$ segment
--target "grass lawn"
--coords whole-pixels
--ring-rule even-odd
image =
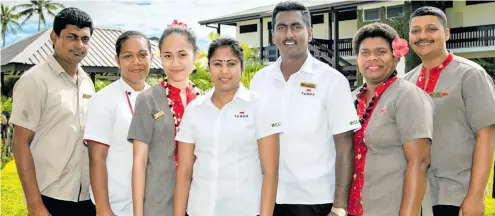
[[[485,195],[487,195],[485,199],[485,215],[490,216],[495,216],[495,198],[494,200],[491,196],[493,188],[492,189],[493,181],[493,168],[488,183],[488,193]]]
[[[17,174],[16,166],[14,161],[9,161],[1,171],[1,211],[0,215],[9,216],[27,216],[27,210],[23,200],[23,194],[21,184]]]
[[[23,216],[27,215],[27,211],[25,206],[23,200],[22,188],[17,174],[15,162],[11,161],[6,164],[4,168],[1,172],[1,211],[0,215],[9,216]],[[485,215],[488,216],[495,216],[495,199],[491,198],[492,189],[493,171],[492,171],[488,185],[488,192],[485,201],[486,208]]]

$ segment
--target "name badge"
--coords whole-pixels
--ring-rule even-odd
[[[448,96],[448,92],[432,92],[434,93],[430,93],[430,96],[433,98],[439,98]]]
[[[159,112],[153,115],[153,120],[154,120],[164,115],[164,112],[162,111]]]
[[[82,95],[83,99],[89,99],[93,96],[90,94],[84,94],[83,92],[83,97]]]
[[[306,88],[314,88],[312,89],[316,88],[316,84],[307,82],[301,82],[300,85],[301,87]]]

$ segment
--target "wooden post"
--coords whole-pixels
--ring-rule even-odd
[[[259,43],[260,60],[262,62],[260,62],[262,65],[264,57],[263,52],[263,18],[260,18],[259,21],[259,41],[260,45]]]
[[[333,42],[334,59],[334,63],[333,67],[337,70],[339,71],[339,49],[338,45],[339,39],[339,25],[338,14],[338,10],[332,10],[334,27],[335,36]]]

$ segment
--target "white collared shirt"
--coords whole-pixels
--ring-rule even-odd
[[[213,90],[190,103],[187,107],[176,137],[177,141],[195,144],[194,153],[196,157],[193,169],[193,178],[190,190],[187,211],[190,216],[251,216],[258,215],[260,211],[262,174],[257,140],[264,137],[281,132],[281,126],[273,112],[275,112],[269,102],[260,98],[241,85],[231,102],[227,104],[220,110],[214,106],[211,100]]]
[[[267,95],[278,107],[280,118],[284,128],[284,132],[280,137],[280,157],[279,182],[277,200],[277,204],[316,204],[333,203],[335,190],[335,165],[336,153],[333,135],[353,130],[360,128],[357,114],[354,106],[348,81],[341,73],[324,63],[319,61],[309,54],[305,62],[299,71],[291,76],[286,83],[280,68],[281,57],[276,62],[257,72],[251,82],[251,90],[260,94]]]
[[[108,176],[108,189],[109,201],[112,209],[115,214],[121,216],[132,216],[133,212],[131,179],[133,156],[133,146],[127,139],[127,135],[132,118],[136,98],[140,92],[135,91],[121,78],[93,95],[88,103],[86,125],[84,136],[84,141],[92,141],[109,146],[106,163]],[[94,203],[94,195],[90,185],[90,191],[91,199]],[[150,87],[146,84],[145,89]]]

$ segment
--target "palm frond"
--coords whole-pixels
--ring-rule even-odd
[[[18,33],[17,32],[16,30],[18,30],[12,26],[13,25],[9,23],[8,26],[8,31],[9,29],[11,33],[12,32],[14,34]]]
[[[47,11],[48,14],[52,16],[56,16],[56,14],[51,11]]]
[[[27,9],[18,13],[19,17],[20,15],[21,17],[30,15],[34,13],[34,9],[30,8],[31,9]]]
[[[28,15],[27,15],[23,22],[20,24],[23,25],[35,14],[33,13]]]
[[[13,7],[13,8],[17,10],[17,9],[21,9],[32,8],[32,4],[19,4],[21,5],[17,5]]]
[[[15,26],[17,29],[21,30],[22,29],[22,25],[20,24],[16,21],[11,21],[11,24]]]
[[[46,8],[52,10],[56,10],[60,8],[64,8],[65,6],[63,4],[59,3],[52,2],[48,2],[45,7]]]

